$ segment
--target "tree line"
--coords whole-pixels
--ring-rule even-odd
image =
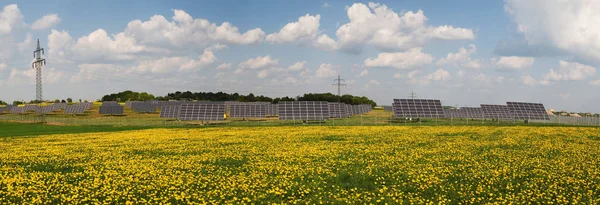
[[[156,96],[143,92],[136,92],[128,90],[122,92],[106,95],[102,97],[101,101],[117,101],[121,102],[132,101],[140,101],[155,100],[166,101],[170,100],[207,101],[229,101],[252,102],[266,102],[277,103],[283,101],[316,101],[339,102],[356,105],[359,104],[370,104],[376,107],[376,103],[372,100],[364,96],[344,95],[340,97],[331,93],[310,93],[295,97],[288,97],[290,96],[272,98],[267,96],[250,94],[244,95],[237,93],[232,93],[232,94],[221,92],[195,92],[187,91],[183,92],[179,91],[173,93],[169,93],[165,96]]]

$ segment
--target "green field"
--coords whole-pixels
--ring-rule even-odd
[[[87,133],[96,132],[110,132],[131,130],[148,129],[148,127],[120,126],[122,127],[114,126],[65,126],[47,125],[39,123],[20,123],[0,122],[0,137],[30,136],[42,135],[59,134]]]

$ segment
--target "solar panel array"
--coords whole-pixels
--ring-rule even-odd
[[[36,111],[38,109],[38,105],[25,105],[24,108],[25,112],[32,111]]]
[[[229,108],[230,116],[230,117],[239,118],[265,118],[267,114],[267,108],[266,104],[231,104]]]
[[[160,118],[170,118],[175,119],[179,117],[179,115],[180,105],[162,105],[161,107],[160,114]]]
[[[226,108],[224,103],[209,103],[211,104],[203,103],[188,103],[186,104],[182,104],[179,111],[179,115],[178,119],[184,121],[220,121],[224,120],[224,116],[226,112]]]
[[[125,103],[125,107],[130,108],[131,108],[132,103],[137,102],[141,102],[139,101],[126,101]]]
[[[266,106],[266,115],[269,116],[277,116],[278,114],[278,105],[276,104],[269,104],[264,106]]]
[[[388,111],[392,112],[393,111],[393,107],[391,106],[383,106],[384,111]]]
[[[514,116],[507,105],[499,105],[481,104],[481,107],[483,111],[485,119],[502,119],[504,120],[513,119]]]
[[[83,103],[73,104],[74,105],[83,106],[85,110],[89,110],[93,107],[93,103],[91,102],[81,102]]]
[[[0,107],[0,114],[2,114],[6,111],[10,109],[7,107]]]
[[[393,107],[394,117],[417,118],[441,118],[445,117],[443,108],[442,108],[440,100],[428,99],[394,99]]]
[[[346,104],[342,103],[329,103],[329,117],[332,118],[343,118],[348,117],[347,109]]]
[[[11,114],[23,114],[27,111],[25,111],[25,107],[21,107],[15,106],[11,108],[9,112]]]
[[[38,108],[35,112],[39,114],[49,114],[53,112],[54,110],[54,106],[50,105],[51,106],[46,106],[38,107]]]
[[[329,118],[329,106],[328,102],[320,101],[296,101],[292,102],[279,102],[278,106],[279,112],[279,120],[325,120]]]
[[[102,105],[99,109],[99,114],[106,115],[123,115],[124,113],[124,107],[122,106],[106,105],[108,106]]]
[[[130,104],[130,108],[134,111],[140,113],[155,113],[157,109],[157,104],[149,103],[151,102],[133,102]]]
[[[484,117],[484,113],[482,109],[483,108],[475,107],[463,107],[459,109],[462,110],[464,110],[466,112],[466,116],[469,118],[476,119],[483,119]]]
[[[515,119],[528,120],[550,120],[550,119],[545,109],[543,104],[539,103],[516,102],[507,102],[507,104]]]
[[[70,105],[65,108],[65,114],[84,114],[86,106],[81,104],[76,104],[74,105]]]

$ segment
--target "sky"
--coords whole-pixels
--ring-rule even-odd
[[[45,51],[46,65],[43,69],[44,99],[72,99],[95,100],[106,94],[132,90],[162,96],[174,91],[249,93],[274,97],[295,96],[305,93],[338,92],[332,84],[339,74],[345,83],[341,93],[368,97],[383,105],[391,105],[393,98],[407,98],[413,90],[419,98],[440,99],[445,106],[477,106],[481,104],[503,104],[508,101],[539,102],[552,109],[582,112],[600,112],[600,95],[595,92],[600,86],[596,67],[600,66],[600,26],[600,0],[503,0],[487,1],[473,0],[451,1],[327,1],[319,0],[297,1],[193,1],[174,0],[116,1],[41,0],[19,1],[4,0],[0,4],[0,101],[35,100],[35,73],[31,66],[37,38]]]

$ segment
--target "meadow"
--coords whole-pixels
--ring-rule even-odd
[[[490,203],[503,204],[518,203],[549,204],[600,203],[600,174],[599,165],[600,129],[588,127],[458,126],[278,126],[274,127],[238,127],[170,128],[83,133],[65,131],[61,134],[0,138],[0,204],[11,203],[24,204],[133,203],[188,203],[209,204],[222,203],[245,204],[321,204],[400,204],[477,204]]]

